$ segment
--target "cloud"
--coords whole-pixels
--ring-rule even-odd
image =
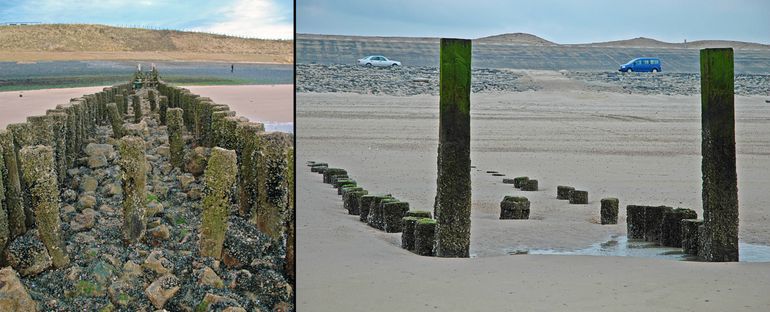
[[[223,1],[193,0],[180,1],[176,0],[0,0],[0,22],[86,23],[105,24],[110,25],[199,31],[255,38],[274,39],[293,39],[293,0],[227,0]]]
[[[232,4],[212,13],[216,16],[221,16],[222,18],[208,24],[193,28],[193,30],[255,38],[270,39],[292,39],[294,32],[292,12],[281,9],[277,4],[269,0],[236,0]]]

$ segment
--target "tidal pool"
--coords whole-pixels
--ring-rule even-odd
[[[628,240],[627,236],[613,236],[609,241],[594,244],[587,248],[575,250],[535,249],[531,249],[525,250],[521,249],[511,250],[510,254],[565,255],[617,256],[622,256],[665,259],[689,261],[696,261],[696,257],[684,253],[681,248],[665,247],[649,242],[634,240]],[[740,262],[770,262],[770,246],[740,242],[739,243]]]

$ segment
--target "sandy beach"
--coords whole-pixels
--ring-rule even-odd
[[[411,310],[461,311],[484,310],[551,311],[557,310],[636,311],[725,310],[768,311],[770,263],[703,263],[627,257],[508,255],[517,251],[532,249],[576,250],[625,234],[625,205],[634,204],[692,208],[701,216],[700,96],[692,95],[633,94],[596,91],[582,83],[553,72],[525,72],[523,80],[538,86],[537,91],[472,93],[471,149],[473,201],[471,235],[471,259],[445,259],[421,257],[400,249],[400,234],[387,234],[370,228],[343,210],[337,193],[307,168],[298,170],[298,309],[318,311],[371,310],[378,311]],[[312,159],[347,169],[352,178],[372,193],[389,193],[416,209],[431,210],[435,193],[438,120],[438,97],[431,95],[398,96],[343,93],[301,93],[297,95],[298,165]],[[770,109],[764,96],[736,96],[736,134],[741,241],[770,246],[768,176],[770,165]],[[527,196],[532,203],[530,220],[498,220],[500,200],[506,195]],[[619,197],[621,208],[618,225],[599,225],[599,200],[605,197]],[[522,192],[485,172],[496,170],[509,177],[526,176],[540,180],[539,192]],[[589,205],[572,205],[556,199],[556,185],[570,185],[589,192]]]
[[[234,86],[186,86],[194,93],[210,98],[218,103],[227,104],[240,115],[256,121],[274,124],[280,124],[282,128],[290,129],[293,121],[293,85],[238,85]],[[46,110],[54,108],[58,104],[67,103],[70,99],[102,90],[103,87],[91,87],[0,92],[0,111],[2,115],[0,119],[0,127],[4,127],[8,124],[26,121],[26,116],[45,114]]]

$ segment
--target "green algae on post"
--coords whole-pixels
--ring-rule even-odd
[[[471,80],[471,40],[442,38],[440,42],[440,83],[438,167],[437,190],[434,207],[434,215],[436,219],[436,255],[442,257],[469,257],[470,235],[471,188],[470,169],[470,102]]]
[[[121,116],[116,103],[108,103],[107,107],[108,115],[112,127],[113,133],[113,137],[117,139],[121,138],[123,135],[123,119]]]
[[[58,269],[67,266],[70,261],[63,243],[59,213],[59,196],[58,183],[54,163],[54,155],[51,147],[41,145],[24,147],[20,151],[20,155],[23,178],[30,196],[30,201],[34,208],[34,217],[40,238],[51,256],[53,265]]]
[[[205,192],[202,202],[202,216],[200,232],[200,254],[205,257],[212,257],[216,259],[221,259],[223,244],[227,227],[228,210],[230,206],[231,191],[235,181],[237,172],[236,155],[235,151],[216,147],[212,149],[208,164],[204,174]]]
[[[8,224],[11,237],[16,237],[22,235],[27,229],[25,220],[26,216],[22,204],[22,198],[19,171],[17,160],[17,156],[14,150],[13,137],[12,132],[4,129],[0,129],[0,149],[2,149],[3,163],[3,168],[2,172],[3,184],[5,188],[5,206],[8,216]]]
[[[739,217],[735,141],[734,76],[733,48],[701,49],[700,56],[702,141],[702,194],[704,229],[702,238],[703,244],[699,250],[705,261],[739,261],[738,231]]]
[[[167,110],[167,119],[168,125],[167,129],[169,142],[170,154],[170,159],[172,166],[176,167],[181,169],[184,164],[184,149],[185,143],[183,140],[183,134],[185,130],[183,123],[183,113],[181,108],[172,108]]]
[[[144,235],[146,227],[145,212],[146,188],[147,168],[145,154],[145,143],[143,139],[135,136],[125,136],[118,141],[120,158],[119,162],[121,170],[123,197],[123,239],[125,243],[130,245],[139,241]]]

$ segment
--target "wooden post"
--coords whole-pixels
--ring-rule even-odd
[[[436,257],[469,257],[471,196],[470,161],[470,102],[471,80],[471,40],[457,39],[441,39],[440,46],[440,108],[437,193],[434,206],[434,213],[437,222],[436,231]]]
[[[169,139],[170,153],[170,161],[173,166],[181,169],[184,163],[184,151],[185,143],[183,139],[183,135],[184,127],[182,117],[183,113],[181,108],[172,108],[167,110],[167,131]]]
[[[236,179],[237,170],[236,157],[236,151],[215,147],[212,150],[204,176],[205,188],[205,195],[202,201],[203,210],[200,231],[200,254],[205,257],[212,257],[216,259],[221,259],[223,244],[227,227],[228,210],[230,206],[231,191]]]
[[[717,48],[700,50],[702,125],[702,196],[704,217],[703,256],[705,261],[739,261],[738,238],[738,212],[737,179],[735,151],[734,88],[734,68],[732,48]]]
[[[124,136],[118,142],[120,157],[119,163],[122,171],[123,201],[123,239],[126,244],[129,245],[139,242],[144,235],[146,227],[145,209],[147,168],[145,154],[145,143],[143,139],[135,136]]]
[[[70,260],[66,252],[61,230],[61,221],[59,215],[59,192],[54,159],[54,153],[52,147],[41,145],[23,147],[19,153],[24,180],[30,196],[30,204],[34,207],[34,217],[40,238],[50,254],[54,267],[62,268],[68,265]]]

